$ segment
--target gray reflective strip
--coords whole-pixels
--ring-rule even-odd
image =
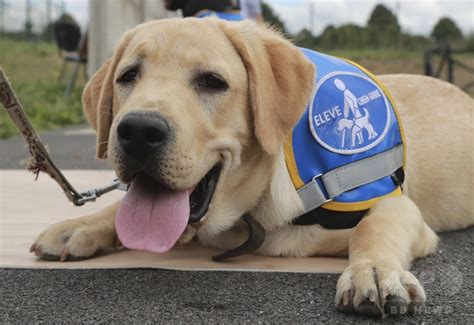
[[[329,196],[330,197],[326,198],[319,187],[316,177],[302,188],[297,191],[303,203],[305,208],[305,213],[327,202],[345,192],[387,176],[391,175],[399,168],[403,166],[403,146],[400,145],[382,153],[376,155],[335,169],[321,176],[322,181]]]
[[[330,198],[333,198],[347,191],[372,182],[383,177],[389,176],[402,166],[403,162],[403,146],[401,145],[384,152],[368,158],[340,167],[329,172],[322,176],[323,183]]]
[[[323,193],[320,188],[317,182],[315,176],[311,182],[307,184],[303,187],[298,190],[298,194],[303,203],[304,207],[304,213],[308,212],[322,205],[328,201]]]

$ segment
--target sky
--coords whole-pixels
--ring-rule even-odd
[[[317,36],[329,23],[336,26],[348,23],[353,23],[365,26],[371,12],[377,3],[381,3],[390,8],[399,18],[399,22],[403,31],[418,34],[429,35],[437,21],[442,17],[447,16],[454,20],[464,33],[474,32],[474,0],[267,0],[277,14],[281,17],[290,33],[295,33],[305,27],[310,29],[311,21],[310,16],[313,11],[313,31]],[[61,3],[64,2],[65,9],[73,15],[79,22],[83,26],[87,25],[88,17],[88,0],[51,0],[53,7],[53,17],[57,17],[61,9]],[[26,0],[4,0],[8,5],[5,17],[5,26],[9,29],[21,29],[25,19],[25,6]],[[32,0],[33,23],[37,30],[46,23],[46,0]]]

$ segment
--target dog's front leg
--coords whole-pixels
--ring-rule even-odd
[[[92,215],[77,218],[63,221],[52,225],[45,230],[37,237],[30,250],[37,256],[44,259],[53,260],[71,260],[84,259],[93,256],[100,251],[106,251],[117,247],[119,243],[116,237],[115,222],[115,216],[120,202],[118,202]]]
[[[437,236],[423,220],[420,212],[414,203],[406,196],[402,196],[383,199],[373,207],[370,212],[354,229],[349,242],[349,266],[340,277],[337,285],[336,302],[337,307],[340,311],[381,317],[390,314],[402,314],[406,313],[425,300],[425,294],[423,288],[413,274],[408,271],[410,263],[413,259],[427,255],[435,250],[437,242]]]

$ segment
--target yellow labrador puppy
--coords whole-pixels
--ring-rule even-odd
[[[37,238],[31,249],[38,257],[61,259],[85,258],[117,246],[117,236],[131,248],[160,252],[168,250],[177,242],[186,242],[194,238],[206,245],[226,250],[239,246],[247,237],[248,232],[240,217],[248,212],[266,231],[266,239],[255,253],[273,256],[348,256],[350,263],[337,283],[336,305],[342,311],[381,316],[393,312],[393,306],[408,306],[425,301],[425,293],[419,282],[408,270],[411,261],[434,252],[438,241],[435,232],[465,228],[474,223],[473,160],[473,100],[453,85],[428,77],[412,75],[388,75],[379,77],[391,92],[398,106],[406,133],[408,157],[404,195],[381,199],[355,227],[341,230],[327,229],[319,225],[299,226],[291,223],[303,211],[303,204],[294,187],[284,160],[283,143],[307,106],[313,90],[315,68],[296,47],[272,30],[248,22],[232,23],[211,19],[171,19],[143,24],[125,34],[114,54],[89,81],[83,94],[83,103],[88,120],[97,132],[97,153],[99,158],[108,158],[120,179],[131,186],[124,200],[95,214],[52,225]],[[147,220],[137,221],[144,214]]]

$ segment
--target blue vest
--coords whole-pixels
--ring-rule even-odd
[[[316,79],[313,93],[306,110],[284,144],[286,163],[295,188],[300,191],[311,183],[316,184],[327,200],[321,207],[336,211],[359,211],[368,209],[379,199],[388,195],[401,195],[400,185],[389,175],[377,176],[375,171],[371,181],[356,185],[332,198],[324,182],[324,176],[332,171],[344,171],[344,165],[356,169],[381,154],[395,148],[403,155],[403,164],[405,161],[404,138],[401,126],[393,100],[383,85],[368,71],[352,62],[306,49],[301,49],[305,55],[316,66]],[[346,173],[346,179],[340,182],[347,184],[352,177]],[[331,182],[338,181],[333,176]]]
[[[234,11],[218,12],[210,10],[202,10],[195,14],[196,19],[197,18],[214,17],[230,21],[239,21],[243,20],[242,15],[241,17],[240,11]]]

